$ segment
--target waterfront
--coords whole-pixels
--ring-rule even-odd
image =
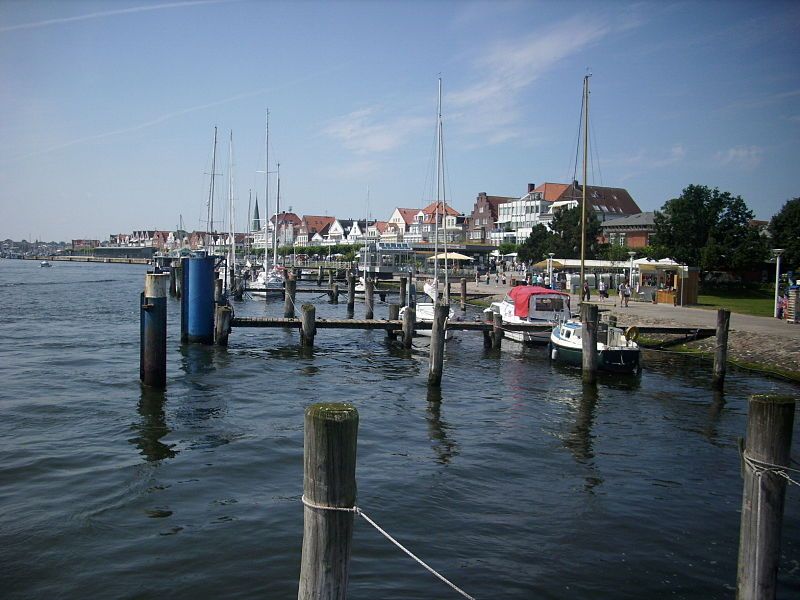
[[[178,303],[170,299],[167,392],[142,392],[138,382],[138,301],[146,268],[134,265],[58,264],[43,270],[31,261],[0,261],[0,298],[7,312],[0,326],[3,418],[0,452],[0,583],[7,598],[56,597],[295,598],[302,532],[302,432],[304,407],[317,400],[354,401],[360,413],[358,464],[359,505],[381,525],[455,583],[477,598],[505,597],[728,598],[734,594],[741,486],[736,439],[744,435],[747,396],[758,392],[798,393],[799,387],[731,370],[723,399],[708,391],[710,365],[671,355],[645,353],[641,378],[601,379],[596,391],[582,389],[579,372],[551,366],[544,351],[506,342],[499,356],[483,349],[480,334],[462,333],[447,345],[442,393],[428,393],[426,341],[420,338],[411,354],[386,345],[383,332],[319,331],[312,352],[300,350],[297,331],[233,330],[229,348],[180,347]],[[351,598],[447,598],[456,596],[358,519],[349,589]],[[797,488],[788,488],[778,594],[785,599],[800,594],[800,506]],[[237,316],[282,315],[283,302],[236,302]],[[344,316],[347,305],[330,306],[325,299],[303,294],[299,301],[315,300],[318,316]],[[796,423],[792,456],[800,458],[800,426]],[[376,318],[386,317],[386,304],[376,304]]]

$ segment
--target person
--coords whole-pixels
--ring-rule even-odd
[[[489,285],[490,281],[490,274],[488,268],[485,277],[485,281],[486,285]]]
[[[584,281],[582,291],[582,295],[581,299],[584,300],[589,301],[590,299],[590,289],[589,285],[587,281]]]
[[[479,282],[479,273],[476,267],[475,276],[475,283],[478,284]]]
[[[602,302],[604,300],[603,299],[608,297],[605,281],[602,278],[599,283],[599,288],[598,286],[599,295]]]
[[[631,294],[631,290],[630,286],[626,283],[625,282],[623,289],[623,297],[624,307],[628,307],[629,302]]]
[[[496,271],[495,275],[495,279],[496,287],[500,286],[499,285],[499,278],[500,276],[498,271]]]
[[[617,288],[619,301],[620,306],[623,306],[623,302],[624,282],[622,281],[618,284]]]

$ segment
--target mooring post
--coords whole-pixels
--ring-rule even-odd
[[[331,302],[334,304],[338,304],[339,290],[338,283],[334,283],[332,286],[331,297]]]
[[[326,507],[351,509],[355,507],[357,491],[355,475],[358,427],[359,419],[357,409],[350,403],[314,404],[306,409],[304,422],[304,476],[303,480],[304,526],[298,600],[346,600],[354,515],[352,511],[330,510]]]
[[[502,327],[502,317],[500,313],[494,312],[492,315],[492,321],[493,325],[492,334],[492,348],[501,349],[502,341],[504,334]]]
[[[441,385],[443,370],[445,339],[445,332],[446,320],[449,315],[449,305],[445,304],[439,304],[434,306],[434,317],[431,332],[428,385],[437,387]]]
[[[597,345],[598,313],[598,306],[594,304],[581,303],[582,338],[582,379],[584,383],[590,384],[594,384],[597,379],[598,360]]]
[[[727,345],[730,317],[730,311],[726,309],[718,309],[717,315],[716,338],[716,342],[713,367],[712,384],[712,389],[723,389],[726,372],[727,350]]]
[[[399,315],[400,305],[398,304],[392,303],[388,305],[388,320],[395,321],[399,319]],[[396,332],[397,331],[391,328],[387,328],[387,338],[390,340],[395,340],[397,336]]]
[[[220,278],[215,278],[214,283],[214,305],[221,305],[223,302],[223,280],[219,279]]]
[[[214,328],[214,267],[215,257],[192,257],[188,263],[188,285],[186,290],[187,326],[187,341],[208,344],[213,344]]]
[[[617,316],[613,315],[608,315],[608,326],[606,344],[608,344],[611,339],[611,328],[617,327]]]
[[[409,349],[411,348],[414,334],[415,314],[415,310],[411,307],[407,307],[403,315],[403,326],[402,324],[403,344],[404,348]]]
[[[348,294],[347,309],[348,313],[354,313],[355,295],[355,287],[356,279],[354,274],[350,273],[347,276],[348,290]]]
[[[186,262],[188,259],[188,257],[181,257],[178,262],[176,276],[176,297],[181,298],[184,292],[185,287],[184,285],[183,274],[186,268]]]
[[[399,295],[400,297],[399,304],[401,307],[407,305],[407,300],[408,280],[407,276],[400,276],[400,288]]]
[[[179,294],[181,314],[180,327],[180,340],[182,344],[188,342],[188,281],[189,275],[188,258],[181,257],[181,267],[179,287],[182,292]]]
[[[461,278],[460,283],[460,307],[462,311],[466,311],[467,286],[467,278]]]
[[[216,306],[215,331],[215,344],[222,346],[227,346],[231,326],[232,310],[230,306],[220,305]]]
[[[169,295],[174,298],[177,294],[177,279],[176,266],[173,262],[170,267],[169,274]]]
[[[323,275],[323,267],[320,265],[318,268],[317,286],[321,286],[322,285]]]
[[[285,287],[284,312],[283,316],[286,318],[291,318],[295,317],[295,307],[296,289],[297,283],[294,277],[289,277],[285,283]]]
[[[779,472],[790,467],[793,422],[795,410],[795,399],[790,396],[768,395],[753,395],[749,401],[749,406],[745,448],[742,455],[743,490],[737,576],[737,600],[773,600],[776,596],[776,583],[780,557],[780,539],[787,480]]]
[[[167,306],[166,302],[169,274],[160,274],[146,273],[144,291],[141,296],[140,321],[140,380],[144,385],[156,388],[166,388],[166,351],[167,329]]]
[[[315,306],[311,304],[304,304],[301,308],[301,346],[306,347],[313,347],[316,329],[315,328]]]
[[[374,281],[370,279],[365,279],[365,319],[369,320],[373,319],[374,315]]]
[[[333,287],[334,277],[334,273],[332,269],[328,269],[328,281],[329,287]]]

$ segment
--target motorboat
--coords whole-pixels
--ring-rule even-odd
[[[247,291],[254,296],[264,296],[283,293],[284,283],[285,279],[284,274],[284,269],[280,266],[267,270],[261,270],[254,280],[250,281],[247,286]]]
[[[501,314],[502,324],[537,324],[547,326],[551,328],[571,318],[570,305],[570,297],[568,293],[533,285],[514,286],[502,301],[493,303],[483,311],[487,318],[491,318],[494,313]],[[534,344],[546,344],[550,342],[551,331],[549,329],[540,331],[504,331],[504,337],[518,342]]]
[[[44,260],[40,262],[40,267],[50,267],[52,266],[50,262],[46,260]]]
[[[438,294],[438,280],[433,280],[425,283],[423,287],[425,294],[432,300],[429,302],[417,302],[415,308],[415,322],[433,323]],[[451,339],[453,331],[446,328],[447,323],[454,318],[454,309],[450,308],[445,323],[445,340]],[[431,337],[431,329],[426,329],[416,332],[420,335]],[[407,307],[403,306],[399,312],[399,318],[402,320]]]
[[[597,344],[598,364],[598,370],[615,373],[630,373],[637,372],[640,368],[640,349],[635,340],[638,338],[638,330],[634,327],[630,327],[625,330],[619,327],[612,326],[604,327],[599,327]],[[569,365],[582,366],[582,322],[577,319],[570,319],[553,328],[550,337],[550,356],[551,360]]]

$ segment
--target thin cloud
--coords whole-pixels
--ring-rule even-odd
[[[714,160],[719,164],[725,166],[731,165],[748,168],[753,168],[757,166],[762,162],[764,153],[764,148],[756,145],[740,145],[718,152],[714,155]]]
[[[0,33],[30,29],[34,29],[69,23],[103,18],[121,15],[152,11],[187,7],[201,5],[237,2],[241,0],[191,0],[184,2],[175,2],[156,5],[149,5],[88,13],[80,15],[50,19],[8,26],[0,27]]]
[[[408,138],[424,128],[431,126],[431,119],[407,115],[383,120],[383,110],[379,107],[372,107],[355,111],[332,121],[323,129],[324,133],[341,142],[345,148],[357,154],[377,153],[388,152],[402,145]]]
[[[666,155],[654,155],[644,150],[640,150],[635,154],[616,159],[609,160],[605,166],[632,167],[642,170],[659,169],[679,163],[683,161],[687,153],[685,147],[681,144],[674,144]]]

